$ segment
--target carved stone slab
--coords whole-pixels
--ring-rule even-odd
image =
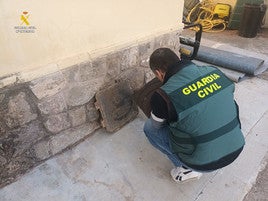
[[[121,81],[96,93],[96,102],[95,104],[97,109],[99,109],[102,117],[102,126],[105,127],[108,132],[115,132],[121,128],[127,123],[131,121],[136,117],[138,113],[138,109],[135,103],[132,98],[133,93],[127,82]]]

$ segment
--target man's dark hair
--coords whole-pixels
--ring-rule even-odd
[[[171,50],[172,49],[166,48],[159,48],[154,51],[150,57],[149,63],[151,70],[161,70],[165,72],[167,72],[168,68],[176,63],[180,62],[180,60],[176,53]]]

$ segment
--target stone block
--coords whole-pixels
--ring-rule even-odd
[[[94,63],[89,62],[85,62],[80,64],[79,66],[80,74],[80,81],[84,82],[89,81],[93,78],[97,78],[101,80],[102,80],[105,78],[107,69],[106,67],[105,58],[101,58],[104,59],[102,62],[100,57],[97,61],[92,62]]]
[[[143,87],[144,85],[145,79],[145,75],[144,68],[139,68],[135,67],[137,68],[131,68],[126,70],[120,74],[119,79],[120,80],[128,82],[129,85],[132,91],[137,90]]]
[[[93,60],[92,63],[92,68],[96,70],[93,70],[98,72],[97,74],[100,76],[105,76],[107,72],[107,60],[106,56],[102,56],[104,57],[99,57]],[[81,72],[81,73],[83,72],[83,68],[80,69],[82,69]]]
[[[1,155],[0,156],[0,169],[2,165],[2,167],[7,163],[7,159]]]
[[[6,129],[6,127],[2,119],[0,117],[0,140],[1,138],[1,137],[5,135]]]
[[[26,150],[30,148],[30,146],[39,140],[45,137],[47,134],[44,129],[42,123],[38,121],[34,121],[30,123],[21,127],[18,129],[11,131],[11,134],[10,134],[13,139],[16,146],[15,147],[16,150],[14,154],[16,155],[20,155],[22,153]]]
[[[135,47],[131,47],[125,50],[123,50],[123,52],[122,59],[120,63],[121,63],[121,71],[125,71],[123,70],[130,68],[135,67],[139,64],[138,63],[139,50],[137,46],[133,46]]]
[[[105,82],[108,83],[112,81],[116,77],[120,74],[120,70],[122,58],[122,52],[114,52],[116,53],[112,53],[108,55],[107,54],[106,63],[107,73],[106,75]]]
[[[26,94],[23,92],[21,92],[17,95],[13,96],[9,98],[8,105],[7,113],[5,115],[5,121],[7,125],[9,128],[13,128],[19,126],[21,126],[37,118],[37,114],[34,112],[32,110],[29,103],[28,103],[26,99]]]
[[[64,130],[70,128],[71,124],[67,113],[65,112],[54,115],[51,115],[47,117],[46,122],[45,120],[44,125],[47,129],[49,131],[54,134]]]
[[[85,106],[81,106],[83,107],[75,108],[69,111],[69,116],[71,123],[73,127],[83,124],[86,122],[86,111]]]
[[[50,142],[50,146],[52,155],[54,155],[60,152],[66,148],[73,145],[79,141],[83,139],[92,133],[101,126],[96,122],[91,122],[93,123],[84,124],[75,128],[72,128],[62,132],[56,135],[51,137]]]
[[[30,82],[30,88],[34,94],[38,99],[40,99],[55,95],[56,94],[62,90],[63,90],[66,84],[66,81],[62,73],[60,72],[56,72],[51,74],[34,80]]]
[[[6,165],[5,170],[3,174],[3,176],[10,179],[11,181],[19,175],[23,174],[24,173],[28,170],[34,166],[35,162],[34,160],[25,153],[25,154],[19,157],[14,158]]]
[[[48,158],[58,153],[71,146],[72,146],[92,133],[97,129],[100,128],[100,124],[96,122],[90,122],[92,123],[87,123],[79,126],[75,128],[71,128],[62,132],[61,132],[56,135],[54,135],[47,139],[39,142],[34,145],[31,150],[32,153],[38,161],[47,159]]]
[[[100,80],[97,78],[93,78],[87,83],[77,83],[69,87],[65,92],[65,97],[67,104],[68,105],[72,107],[77,106],[83,105],[90,101],[94,96],[95,94],[99,89],[102,83],[102,80]]]
[[[0,78],[0,88],[2,88],[10,86],[16,83],[17,81],[17,79],[18,73],[13,73],[15,74],[11,74]]]
[[[37,160],[44,160],[50,157],[51,156],[52,156],[50,145],[50,141],[48,140],[45,140],[41,141],[37,143],[32,147],[31,151],[34,155]]]
[[[100,114],[98,110],[96,108],[94,104],[95,103],[90,103],[86,105],[87,111],[87,118],[89,122],[92,122],[98,120],[100,118]]]
[[[0,149],[1,155],[5,157],[7,159],[13,158],[12,157],[15,152],[15,146],[14,139],[6,138],[1,140],[0,141]]]
[[[154,50],[154,43],[152,42],[147,42],[143,44],[140,44],[139,47],[139,66],[148,67],[149,65],[149,60],[150,56]]]
[[[83,62],[79,64],[79,75],[80,81],[87,81],[91,79],[93,77],[98,77],[98,73],[94,70],[98,70],[96,69],[93,70],[93,66],[91,61],[86,61],[88,62]]]
[[[155,49],[159,48],[160,47],[165,47],[169,48],[173,50],[177,53],[179,53],[180,44],[179,33],[177,32],[171,32],[173,33],[169,33],[162,35],[155,39]]]
[[[2,102],[5,98],[5,94],[0,93],[0,103],[2,103]]]
[[[38,107],[41,112],[41,114],[46,114],[44,115],[52,114],[56,114],[65,111],[67,109],[67,105],[62,92],[59,92],[59,93],[53,96],[46,98],[42,99],[38,104]]]
[[[80,80],[80,76],[79,67],[78,65],[74,65],[68,68],[64,69],[61,71],[67,83],[79,82]]]

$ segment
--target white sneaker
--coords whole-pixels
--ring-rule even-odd
[[[196,180],[200,178],[202,175],[203,174],[195,171],[193,171],[184,167],[178,167],[173,169],[172,169],[170,173],[174,181],[178,183],[181,183],[192,180]]]

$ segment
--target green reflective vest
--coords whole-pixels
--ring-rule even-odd
[[[178,118],[176,122],[170,122],[169,125],[171,131],[170,138],[170,142],[173,152],[177,154],[181,161],[189,166],[197,166],[212,163],[234,152],[244,146],[244,138],[240,128],[238,109],[233,97],[234,85],[221,71],[213,67],[205,66],[199,67],[191,63],[168,79],[168,81],[160,88],[165,91],[175,108]]]

